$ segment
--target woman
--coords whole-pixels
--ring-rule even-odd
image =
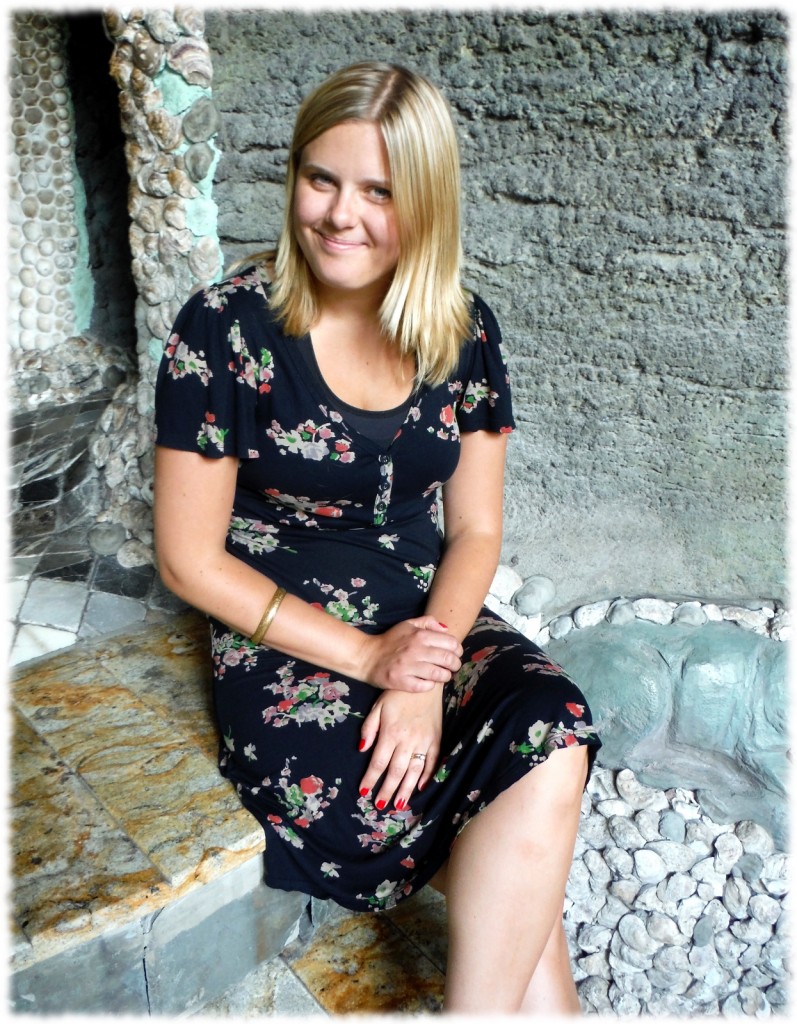
[[[588,770],[598,746],[583,696],[543,652],[482,606],[500,554],[505,446],[514,424],[498,326],[488,306],[460,286],[459,164],[452,118],[440,93],[426,79],[394,65],[363,63],[338,71],[306,98],[298,114],[287,171],[285,220],[276,253],[190,298],[173,326],[158,377],[155,524],[160,572],[169,588],[210,616],[216,714],[222,739],[219,765],[266,832],[266,880],[271,886],[304,891],[358,910],[382,910],[429,883],[447,894],[450,942],[444,1005],[448,1011],[579,1010],[560,915]]]

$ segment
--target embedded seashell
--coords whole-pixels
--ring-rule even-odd
[[[210,146],[205,142],[190,145],[184,155],[185,169],[192,181],[198,182],[205,178],[213,164],[214,154]]]
[[[212,82],[213,70],[208,45],[203,39],[182,38],[171,47],[166,57],[168,65],[190,84],[208,88]]]
[[[148,113],[146,119],[149,128],[161,149],[168,151],[175,149],[182,141],[181,118],[171,115],[161,107],[157,107]]]
[[[166,200],[163,206],[163,220],[169,226],[178,230],[182,230],[186,225],[186,214],[185,207],[181,199],[176,196],[173,196]]]
[[[154,86],[153,81],[148,79],[149,87],[144,93],[137,97],[139,108],[145,115],[156,109],[164,106],[163,96],[161,91]]]
[[[169,179],[173,192],[184,198],[195,198],[201,194],[184,170],[180,168],[174,167],[169,172]]]
[[[191,7],[175,7],[175,16],[177,23],[181,29],[190,35],[197,37],[203,37],[205,30],[205,19],[204,14],[201,10]]]
[[[151,77],[141,69],[133,65],[129,81],[129,85],[139,103],[142,97],[146,96],[149,92],[153,90],[153,82]]]
[[[190,270],[196,279],[201,282],[209,282],[213,280],[221,267],[221,260],[217,241],[207,236],[198,241],[188,260]]]
[[[163,45],[157,42],[146,31],[138,31],[133,39],[132,54],[132,59],[135,65],[151,77],[158,72],[162,66],[165,54],[165,49]]]
[[[111,40],[117,40],[122,37],[128,28],[128,24],[124,16],[117,11],[113,10],[105,10],[102,15],[104,28],[106,33]]]
[[[157,232],[160,228],[163,202],[138,192],[130,204],[130,215],[133,222],[145,232]]]
[[[136,181],[141,191],[148,195],[158,197],[165,197],[171,194],[173,190],[167,172],[156,166],[157,160],[143,166],[136,176]]]
[[[151,263],[153,268],[157,267],[158,251],[158,233],[143,230],[135,221],[130,227],[129,236],[131,251],[134,257],[143,262],[138,271],[144,276],[151,276],[155,271],[149,268],[145,263]]]
[[[140,288],[140,293],[145,302],[149,305],[155,306],[174,296],[174,283],[172,278],[161,269],[161,273],[153,277],[144,283]]]
[[[144,24],[155,40],[161,43],[172,43],[180,37],[181,31],[170,11],[162,9],[157,9],[146,14],[144,18]]]
[[[133,65],[132,62],[132,46],[128,43],[120,43],[114,48],[109,61],[109,71],[114,80],[120,88],[125,88],[129,80]]]
[[[199,97],[183,118],[182,128],[184,136],[191,142],[205,142],[218,132],[221,126],[221,116],[213,100],[208,97]]]
[[[162,231],[159,237],[159,256],[164,263],[169,265],[177,261],[179,257],[187,256],[191,251],[194,241],[194,235],[187,228],[180,231]]]
[[[144,133],[137,133],[135,138],[131,139],[127,146],[128,163],[133,166],[138,166],[145,163],[151,163],[157,155],[157,151],[148,137],[145,137]]]

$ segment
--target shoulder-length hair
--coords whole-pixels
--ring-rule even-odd
[[[294,191],[303,147],[332,127],[346,121],[367,121],[379,125],[387,150],[400,253],[392,281],[379,311],[383,333],[415,360],[418,382],[440,383],[456,368],[461,345],[471,331],[470,298],[461,285],[462,251],[460,228],[460,172],[458,144],[450,110],[441,92],[424,77],[398,65],[368,61],[348,66],[332,74],[305,99],[297,113],[286,175],[286,204],[273,269],[272,305],[288,334],[300,337],[309,331],[318,314],[313,277],[295,235],[293,219]]]

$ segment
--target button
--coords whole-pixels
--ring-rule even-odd
[[[379,462],[382,464],[387,464],[390,460],[389,456],[383,454],[379,456]]]

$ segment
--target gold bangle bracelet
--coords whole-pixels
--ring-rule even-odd
[[[251,642],[257,645],[261,644],[266,634],[274,619],[281,604],[287,593],[285,589],[281,587],[277,587],[266,607],[262,617],[256,629],[250,638]]]

